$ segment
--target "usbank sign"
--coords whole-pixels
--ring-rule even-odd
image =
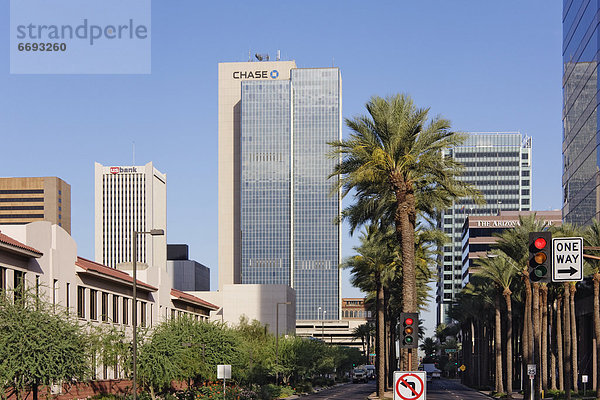
[[[266,71],[268,70],[259,70],[257,71],[234,71],[232,75],[233,79],[267,79],[270,77],[275,80],[279,75],[279,72],[276,70]]]
[[[110,172],[111,174],[128,173],[137,173],[137,171],[136,167],[110,167]]]

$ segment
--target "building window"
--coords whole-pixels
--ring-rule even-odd
[[[531,176],[530,175],[530,171],[528,170],[523,170],[522,172],[522,176],[525,177]]]
[[[118,308],[119,298],[117,295],[113,295],[112,310],[112,317],[113,323],[118,323],[119,320],[118,315]]]
[[[62,203],[62,201],[60,197],[58,200],[59,203]]]
[[[6,268],[2,267],[0,267],[0,290],[6,290]]]
[[[524,195],[528,195],[530,194],[530,190],[528,189],[522,189],[522,193],[520,194]]]
[[[529,186],[530,182],[529,180],[522,180],[522,186]]]
[[[61,194],[62,194],[60,189],[58,192],[59,197]]]
[[[85,288],[78,285],[77,290],[77,314],[78,318],[85,318]]]
[[[56,308],[57,296],[58,284],[58,280],[56,279],[53,280],[52,294],[52,298],[53,310],[57,309]]]
[[[524,205],[529,205],[529,199],[522,199],[521,204]]]
[[[173,309],[171,309],[171,319],[175,319],[176,317],[176,311]]]
[[[146,302],[140,302],[140,325],[142,326],[146,326]]]
[[[104,323],[108,321],[108,293],[102,291],[101,296],[101,319]]]
[[[14,296],[15,302],[19,301],[20,300],[24,297],[25,285],[25,272],[15,270],[14,273]]]
[[[125,325],[129,324],[128,323],[128,299],[124,297],[123,300],[123,308],[122,312],[123,318],[122,323]]]
[[[90,303],[89,301],[90,307],[90,319],[93,320],[97,320],[97,290],[91,289],[90,290]]]
[[[69,315],[70,309],[70,283],[66,283],[66,309],[67,315]]]

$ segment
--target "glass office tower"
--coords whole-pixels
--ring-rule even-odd
[[[341,76],[338,68],[294,69],[290,71],[290,80],[249,80],[241,82],[241,201],[241,283],[288,284],[296,290],[297,319],[339,319],[340,301],[340,226],[335,223],[340,214],[340,194],[330,195],[334,180],[328,178],[338,160],[326,156],[332,150],[327,143],[341,138]]]
[[[598,25],[598,15],[600,8],[598,0],[563,0],[563,179],[563,221],[581,225],[589,224],[593,218],[598,218],[600,207],[600,192],[598,188],[600,181],[599,169],[600,163],[598,151],[599,140],[597,107],[600,99],[597,95],[598,87],[598,74],[597,70],[598,52],[600,48]]]
[[[501,211],[531,211],[531,138],[517,133],[469,133],[465,142],[460,146],[447,150],[447,156],[451,156],[465,167],[464,173],[459,179],[469,182],[477,188],[483,196],[485,204],[474,204],[473,199],[458,199],[452,208],[442,211],[439,227],[449,236],[450,242],[444,246],[442,258],[439,262],[436,301],[438,306],[437,323],[450,323],[448,312],[457,293],[461,290],[463,281],[462,270],[463,251],[462,228],[467,216],[496,215]]]

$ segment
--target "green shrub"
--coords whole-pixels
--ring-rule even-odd
[[[296,385],[296,392],[299,393],[312,393],[313,391],[313,387],[311,383],[309,382],[301,382]]]
[[[115,395],[117,394],[107,393],[100,393],[91,397],[91,400],[123,400],[124,398],[123,396]]]

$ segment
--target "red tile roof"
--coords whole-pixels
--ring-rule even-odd
[[[117,269],[111,268],[106,266],[81,257],[77,257],[76,265],[82,268],[87,271],[91,271],[114,278],[125,281],[129,283],[133,283],[133,278],[128,274],[124,272]],[[137,282],[137,286],[144,288],[151,291],[159,290],[155,287],[150,285],[143,282],[138,279]]]
[[[42,257],[43,253],[39,251],[32,247],[26,245],[0,232],[0,243],[8,244],[8,245],[16,247],[20,249],[29,251],[38,254]]]
[[[210,303],[197,297],[185,292],[175,289],[171,289],[171,295],[175,297],[180,300],[190,302],[196,304],[201,305],[215,311],[219,309],[220,307]]]

